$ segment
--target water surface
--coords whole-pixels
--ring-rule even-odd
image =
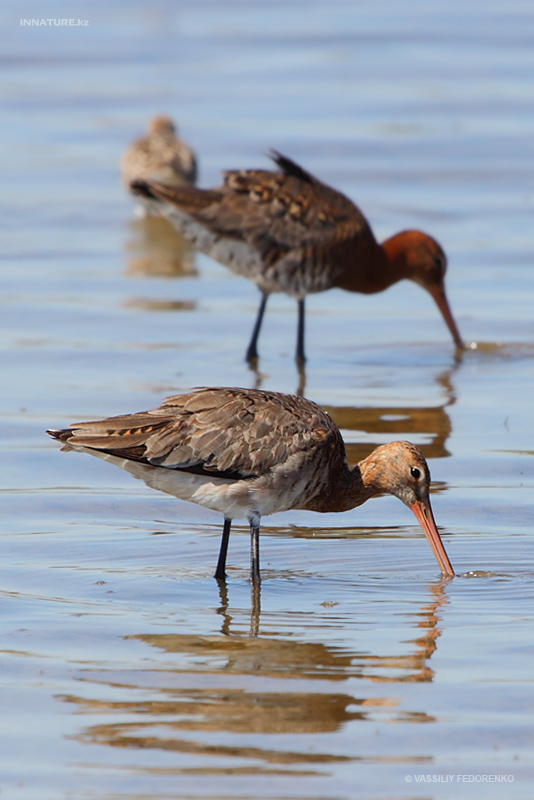
[[[0,274],[2,387],[0,638],[1,665],[0,790],[18,800],[188,798],[297,799],[530,798],[533,777],[532,688],[534,570],[532,508],[534,438],[532,434],[534,331],[532,312],[534,144],[532,9],[524,2],[436,2],[328,3],[169,2],[68,5],[59,0],[46,7],[49,16],[88,19],[88,27],[20,27],[19,20],[45,11],[14,3],[3,9],[3,249]],[[247,526],[237,524],[231,536],[226,588],[212,579],[222,529],[218,515],[156,493],[108,464],[79,454],[63,454],[43,433],[48,427],[156,406],[164,396],[198,385],[241,385],[302,392],[325,406],[343,431],[351,464],[385,441],[407,438],[419,445],[432,466],[434,512],[458,577],[445,581],[413,516],[393,498],[381,498],[344,515],[292,512],[267,518],[261,534],[261,614],[251,613]],[[287,154],[358,201],[380,239],[409,226],[424,229],[440,240],[449,257],[447,288],[461,333],[475,347],[456,359],[449,335],[430,298],[414,285],[402,284],[375,298],[334,291],[308,299],[307,374],[299,376],[293,361],[297,311],[289,297],[271,298],[260,343],[259,370],[251,371],[242,359],[259,299],[255,288],[204,256],[192,254],[163,221],[138,221],[116,178],[120,152],[155,112],[171,113],[199,154],[201,183],[214,186],[222,168],[265,166],[270,146]]]

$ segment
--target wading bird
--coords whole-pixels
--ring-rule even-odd
[[[154,179],[168,186],[194,185],[197,177],[197,166],[195,156],[190,147],[178,137],[174,122],[166,115],[157,115],[150,120],[147,134],[139,138],[129,145],[121,158],[120,169],[121,181],[127,191],[131,191],[131,183],[137,179]],[[149,209],[143,204],[141,213],[146,213]],[[142,199],[137,195],[136,200],[142,203]]]
[[[260,390],[236,388],[199,388],[189,393],[166,398],[158,408],[149,411],[112,417],[100,421],[77,423],[64,430],[48,430],[49,434],[64,443],[64,450],[78,450],[105,459],[145,481],[148,486],[224,514],[224,526],[215,578],[224,580],[231,521],[243,516],[249,521],[251,540],[251,581],[254,587],[260,584],[259,541],[260,520],[262,516],[294,508],[320,512],[343,512],[362,504],[372,497],[392,493],[413,511],[431,546],[442,572],[452,576],[454,572],[435,524],[429,497],[430,474],[426,461],[417,447],[408,442],[394,442],[379,447],[352,469],[348,466],[344,443],[338,428],[325,411],[314,403],[301,397]]]
[[[458,348],[463,348],[463,343],[448,303],[444,283],[447,261],[442,248],[432,237],[420,231],[408,230],[396,234],[381,244],[377,242],[367,221],[357,206],[342,194],[323,183],[288,158],[274,151],[273,158],[279,171],[255,170],[227,171],[222,187],[206,190],[198,188],[169,186],[152,177],[131,182],[131,191],[151,207],[151,213],[161,213],[197,248],[237,273],[255,282],[261,293],[261,300],[246,358],[250,361],[257,358],[257,342],[268,297],[272,292],[283,292],[295,298],[298,304],[297,362],[304,363],[304,319],[306,295],[337,287],[349,291],[367,294],[380,292],[403,279],[413,280],[428,291],[435,300]]]

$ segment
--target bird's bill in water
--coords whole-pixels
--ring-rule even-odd
[[[425,501],[418,501],[410,506],[426,536],[437,560],[442,572],[450,576],[455,574],[446,552],[437,528],[429,500]]]
[[[441,286],[429,288],[430,293],[434,299],[447,325],[453,338],[457,348],[461,349],[465,349],[465,347],[450,308],[444,288]]]

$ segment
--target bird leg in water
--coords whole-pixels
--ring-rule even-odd
[[[261,582],[256,585],[251,585],[251,609],[250,630],[249,634],[251,638],[257,637],[259,633],[259,625],[261,610]]]
[[[249,518],[250,525],[251,547],[251,577],[252,585],[255,587],[260,585],[259,543],[259,539],[260,521],[259,516],[254,516]]]
[[[225,517],[224,522],[223,531],[219,555],[216,571],[214,577],[218,580],[224,580],[226,577],[225,567],[230,533],[231,525],[232,520]]]
[[[246,354],[246,360],[250,362],[258,358],[257,346],[257,342],[260,331],[265,310],[268,297],[268,294],[262,292],[262,295],[258,311],[257,316],[252,335]]]
[[[298,320],[297,337],[296,360],[299,365],[303,366],[306,360],[304,350],[304,339],[305,305],[305,301],[303,297],[298,300]]]

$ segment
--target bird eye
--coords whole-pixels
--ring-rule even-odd
[[[421,475],[421,471],[417,468],[413,467],[410,470],[411,476],[416,480],[418,480],[419,479]]]

